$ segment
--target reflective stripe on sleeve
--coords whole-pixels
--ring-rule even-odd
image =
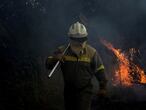
[[[97,71],[104,70],[104,65],[100,65],[97,69]]]
[[[50,59],[55,58],[52,56],[47,57]]]

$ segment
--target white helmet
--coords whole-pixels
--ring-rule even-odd
[[[78,22],[77,22],[73,24],[72,24],[70,28],[69,29],[68,35],[73,38],[83,38],[87,36],[88,34],[86,29],[84,25]]]

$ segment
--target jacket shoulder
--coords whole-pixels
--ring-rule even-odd
[[[66,46],[67,45],[61,45],[57,47],[55,51],[55,54],[57,52],[58,53],[63,52],[65,50]]]
[[[87,46],[87,52],[90,57],[93,57],[95,55],[96,51],[96,49],[90,45],[88,43]]]

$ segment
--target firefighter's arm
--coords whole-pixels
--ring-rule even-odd
[[[105,94],[106,90],[107,80],[105,73],[105,71],[103,63],[101,59],[101,58],[97,52],[95,52],[92,62],[92,67],[95,74],[95,76],[97,79],[99,83],[99,94],[103,94],[101,93]]]
[[[53,68],[57,62],[57,61],[61,61],[63,58],[62,49],[60,47],[58,48],[54,51],[53,55],[48,56],[48,58],[46,60],[46,68],[49,69],[53,69]]]
[[[57,60],[58,59],[54,58],[53,54],[52,56],[48,56],[48,58],[46,60],[45,64],[47,69],[51,69],[49,70],[53,69],[54,65],[56,64]]]

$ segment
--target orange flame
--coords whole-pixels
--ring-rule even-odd
[[[132,59],[134,54],[132,54],[136,52],[136,50],[134,48],[130,49],[130,52],[131,56],[132,57],[128,58],[128,55],[125,54],[120,51],[122,50],[114,48],[112,44],[104,40],[101,40],[102,44],[104,45],[110,50],[114,53],[118,60],[119,64],[118,63],[118,67],[115,71],[115,74],[113,80],[114,85],[118,85],[120,84],[124,86],[132,86],[135,80],[136,77],[138,81],[138,83],[146,83],[146,76],[143,69],[142,69],[137,65],[133,63]]]

